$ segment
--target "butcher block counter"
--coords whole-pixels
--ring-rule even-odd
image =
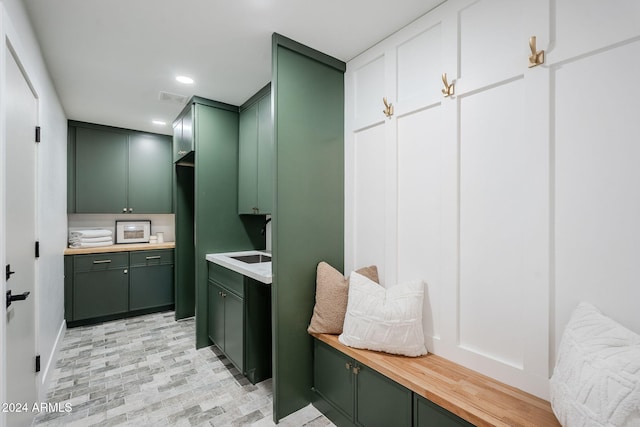
[[[71,255],[94,254],[104,253],[123,252],[139,251],[163,249],[175,249],[175,242],[166,242],[154,244],[147,243],[127,244],[119,244],[101,247],[81,248],[66,248],[63,255]]]

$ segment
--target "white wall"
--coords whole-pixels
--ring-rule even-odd
[[[640,67],[640,4],[632,0],[620,1],[613,9],[603,0],[451,0],[347,63],[345,79],[345,125],[346,196],[345,271],[376,263],[385,287],[420,278],[427,284],[423,320],[428,350],[547,399],[548,383],[556,356],[556,347],[571,312],[579,301],[588,300],[607,314],[640,334],[640,317],[635,302],[640,301],[640,262],[640,197],[638,193],[640,150],[637,144],[640,90],[633,82]],[[538,48],[546,50],[546,64],[528,68],[529,37],[536,35]],[[455,82],[455,96],[443,97],[442,72]],[[396,107],[391,119],[383,115],[383,96]]]
[[[39,124],[42,130],[42,138],[38,148],[38,228],[37,232],[40,243],[40,258],[37,263],[36,303],[37,329],[37,346],[41,359],[42,370],[40,376],[41,381],[40,394],[42,400],[46,394],[46,382],[55,364],[55,356],[56,346],[64,330],[64,275],[63,252],[66,245],[67,227],[66,202],[66,164],[67,126],[66,117],[44,63],[39,46],[21,0],[3,0],[2,4],[4,8],[3,33],[11,42],[37,95],[39,106]],[[4,152],[5,141],[3,139],[0,163],[4,172],[5,157]],[[5,211],[2,209],[2,222],[5,223]],[[2,389],[6,391],[3,371]],[[6,245],[2,233],[2,248]],[[2,193],[3,201],[5,188],[3,184]],[[4,266],[4,251],[1,262]]]

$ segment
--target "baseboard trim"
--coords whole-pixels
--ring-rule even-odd
[[[62,344],[65,333],[67,328],[65,319],[63,319],[58,332],[53,349],[49,358],[46,362],[45,368],[41,372],[41,380],[38,391],[39,402],[46,402],[47,398],[47,393],[51,379]]]

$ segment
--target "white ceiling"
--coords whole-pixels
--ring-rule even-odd
[[[433,8],[444,0],[402,0],[398,2],[379,0],[50,0],[23,0],[41,46],[46,63],[63,106],[69,119],[160,133],[171,134],[171,123],[183,107],[174,103],[159,100],[160,91],[188,96],[196,95],[239,106],[271,80],[271,33],[276,32],[342,60],[346,62]],[[175,75],[188,75],[196,81],[189,86],[175,82]],[[152,119],[164,120],[168,126],[160,127],[151,123]]]

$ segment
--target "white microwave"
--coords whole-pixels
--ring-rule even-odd
[[[134,220],[122,221],[116,220],[116,239],[115,244],[140,243],[148,243],[150,239],[151,224],[151,220]]]

